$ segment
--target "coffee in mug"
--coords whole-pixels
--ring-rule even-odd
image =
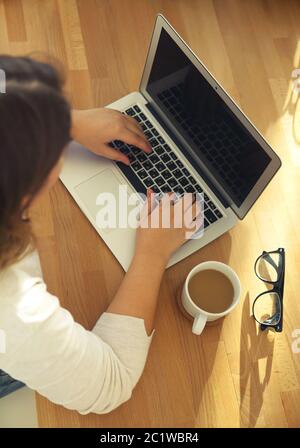
[[[241,293],[241,287],[239,279],[236,273],[227,265],[223,263],[214,261],[202,263],[196,266],[191,270],[186,279],[182,290],[181,299],[181,303],[184,311],[194,319],[192,330],[193,333],[199,335],[201,334],[207,322],[214,321],[228,314],[236,307],[239,302]]]
[[[234,295],[234,289],[232,283],[226,275],[219,271],[212,269],[205,269],[195,274],[191,279],[188,286],[188,289],[191,299],[197,306],[205,311],[212,313],[221,313],[228,309],[232,303]]]

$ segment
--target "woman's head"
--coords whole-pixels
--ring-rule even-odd
[[[23,219],[24,211],[32,201],[45,187],[54,181],[57,175],[63,150],[70,140],[70,132],[71,122],[69,105],[62,93],[62,81],[56,69],[50,65],[25,57],[0,56],[0,68],[4,71],[6,79],[6,86],[5,93],[0,93],[0,269],[17,259],[24,251],[30,240],[30,223]]]

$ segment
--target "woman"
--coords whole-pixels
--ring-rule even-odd
[[[70,313],[61,307],[57,298],[47,292],[46,286],[42,279],[37,255],[34,250],[29,215],[31,205],[50,189],[57,180],[63,161],[63,152],[71,138],[76,139],[90,150],[107,158],[129,163],[127,157],[106,145],[112,140],[117,139],[134,145],[147,152],[151,149],[138,124],[131,118],[114,111],[103,109],[84,111],[72,111],[62,93],[62,82],[56,70],[51,65],[20,57],[0,56],[0,68],[6,73],[6,93],[0,94],[0,332],[5,336],[5,348],[0,355],[0,367],[3,376],[10,375],[8,389],[17,388],[23,383],[54,402],[84,414],[91,412],[106,413],[128,400],[143,371],[152,337],[154,317],[161,279],[170,255],[184,242],[187,227],[152,229],[142,224],[137,232],[135,253],[130,267],[117,293],[105,313],[101,315],[92,331],[88,331],[74,321]],[[164,203],[156,204],[149,193],[148,202],[142,218],[144,223],[154,213],[163,213]],[[191,201],[189,205],[196,213]],[[187,210],[181,214],[187,216]]]

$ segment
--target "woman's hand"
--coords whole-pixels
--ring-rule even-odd
[[[126,116],[115,110],[103,108],[98,109],[78,110],[72,110],[72,137],[81,144],[96,154],[107,158],[113,160],[122,162],[128,165],[130,164],[129,160],[127,156],[109,146],[109,143],[114,140],[120,140],[135,146],[148,153],[151,152],[151,147],[137,121],[133,117]]]
[[[200,229],[203,223],[203,217],[200,203],[195,200],[195,196],[190,193],[186,193],[181,199],[174,203],[171,199],[175,199],[175,194],[164,195],[161,201],[157,203],[155,196],[151,190],[147,191],[147,200],[141,214],[140,225],[137,231],[135,256],[138,258],[142,255],[145,260],[145,257],[157,262],[161,261],[166,265],[173,252],[177,249],[196,232]]]

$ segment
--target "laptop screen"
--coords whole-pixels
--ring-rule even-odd
[[[200,159],[209,170],[211,174],[227,193],[236,206],[240,207],[271,161],[269,156],[240,122],[206,79],[202,75],[164,29],[162,28],[156,53],[150,74],[146,90],[150,96],[165,114],[179,132],[186,142],[188,147],[192,149],[192,155],[195,160]]]

